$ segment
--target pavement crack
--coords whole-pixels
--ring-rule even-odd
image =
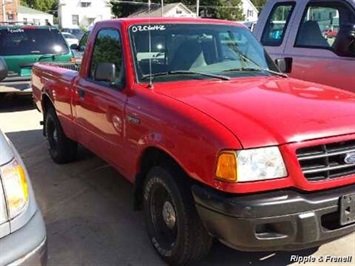
[[[53,207],[49,208],[45,211],[46,215],[47,215],[51,212],[55,210],[59,207],[69,202],[85,193],[86,191],[92,189],[89,187],[90,186],[86,187],[69,197],[65,199],[60,201],[55,205]]]

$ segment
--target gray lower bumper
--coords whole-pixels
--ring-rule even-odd
[[[1,253],[0,260],[0,265],[12,265],[10,266],[19,265],[35,265],[33,266],[42,265],[46,265],[47,259],[47,247],[46,234],[44,222],[40,211],[38,210],[28,223],[20,229],[8,235],[0,240],[0,249]]]

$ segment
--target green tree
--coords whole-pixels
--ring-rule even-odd
[[[267,1],[268,0],[251,0],[251,1],[255,6],[258,10],[260,12],[263,8],[265,5]]]
[[[49,13],[53,13],[57,8],[57,1],[55,0],[21,0],[21,5],[27,6],[34,9]]]
[[[244,20],[245,18],[241,5],[241,0],[230,0],[228,1],[218,1],[218,5],[216,9],[216,18],[220,19],[235,20],[233,21],[240,20]]]

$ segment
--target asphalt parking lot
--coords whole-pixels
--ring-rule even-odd
[[[80,147],[79,157],[77,161],[66,165],[57,165],[52,162],[47,151],[47,145],[43,137],[39,123],[41,119],[41,114],[33,108],[30,97],[1,97],[0,102],[0,127],[14,143],[27,166],[36,195],[37,201],[42,211],[46,223],[49,253],[48,265],[164,265],[151,246],[147,237],[142,213],[133,211],[132,195],[133,190],[131,185],[106,163],[85,149]],[[316,261],[308,265],[355,265],[355,233],[336,241],[324,245],[317,249],[289,252],[259,252],[255,253],[235,251],[216,242],[208,257],[198,265],[299,265],[292,256],[297,254],[301,258],[315,258]],[[352,256],[352,262],[336,263],[320,263],[318,259],[328,255],[337,256]]]

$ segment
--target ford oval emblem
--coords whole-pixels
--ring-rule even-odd
[[[347,153],[345,157],[344,162],[348,164],[355,164],[355,152],[350,152],[352,153]]]

